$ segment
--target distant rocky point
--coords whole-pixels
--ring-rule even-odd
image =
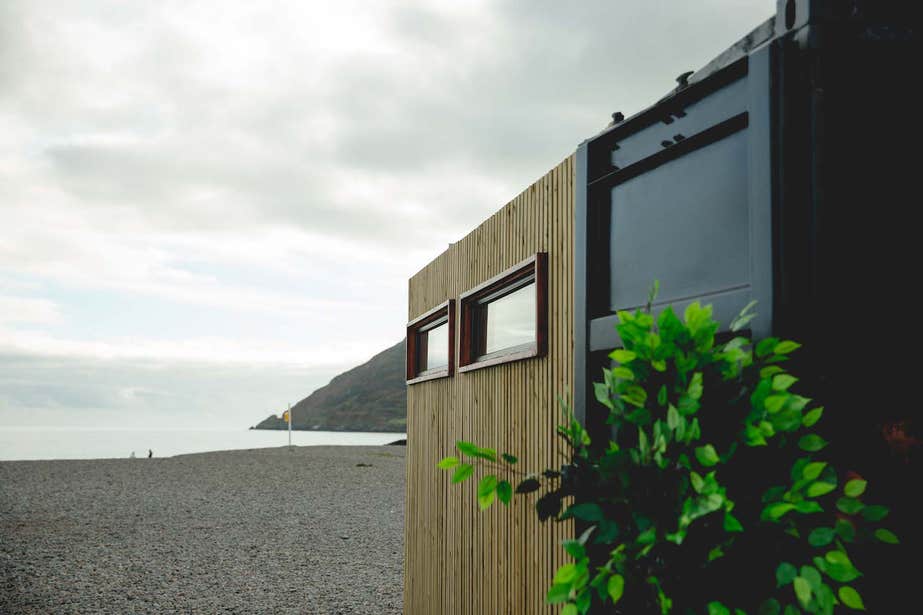
[[[326,385],[318,389],[292,407],[293,430],[342,431],[406,432],[405,345],[403,340],[397,344],[373,357],[367,362],[335,377]],[[272,414],[252,429],[283,430],[289,428],[280,416]]]

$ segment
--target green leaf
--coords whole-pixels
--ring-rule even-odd
[[[796,607],[792,605],[787,605],[784,611],[784,615],[801,615],[801,611]]]
[[[577,577],[577,567],[575,563],[569,563],[563,565],[557,569],[553,579],[554,584],[570,583]]]
[[[815,528],[809,535],[808,541],[811,546],[818,547],[826,546],[832,542],[836,534],[834,529],[826,527]]]
[[[785,391],[793,385],[798,379],[789,374],[781,373],[774,376],[772,382],[772,389],[776,391]]]
[[[845,552],[838,550],[827,551],[825,555],[825,559],[829,564],[844,566],[852,566],[852,564]]]
[[[476,445],[470,442],[464,441],[457,441],[456,446],[461,453],[471,456],[477,456],[479,449]]]
[[[845,519],[841,518],[836,520],[835,529],[836,534],[843,540],[847,542],[851,542],[855,539],[856,531],[852,523]]]
[[[802,478],[806,480],[814,480],[818,478],[823,470],[827,466],[827,462],[812,462],[805,466],[802,471]]]
[[[512,496],[512,486],[508,481],[504,480],[497,485],[497,497],[503,504],[508,506],[511,500]]]
[[[540,488],[541,484],[537,479],[529,477],[521,481],[518,485],[515,490],[516,493],[525,494],[533,492]]]
[[[707,604],[707,611],[708,615],[730,615],[730,610],[721,603],[717,601],[714,601]]]
[[[739,520],[730,513],[726,511],[723,526],[725,531],[730,532],[740,532],[745,531]]]
[[[782,341],[777,344],[773,350],[774,354],[779,355],[784,355],[789,354],[794,351],[801,347],[801,344],[793,341]]]
[[[668,393],[666,385],[662,385],[658,391],[657,399],[660,406],[666,406],[668,401]],[[671,429],[675,429],[675,425],[671,425]]]
[[[863,518],[869,521],[879,521],[887,516],[889,512],[888,508],[878,505],[871,505],[865,507],[862,511]]]
[[[776,574],[777,586],[781,587],[792,582],[797,575],[797,569],[791,564],[787,562],[783,562],[777,567]]]
[[[473,473],[473,465],[465,463],[460,463],[457,467],[452,477],[451,482],[454,483],[459,483],[471,477]]]
[[[808,497],[818,497],[834,491],[837,485],[821,481],[810,484],[805,492]]]
[[[821,575],[816,568],[809,566],[802,566],[800,570],[800,576],[807,581],[814,592],[819,592],[823,583]]]
[[[842,497],[837,500],[836,507],[842,512],[849,515],[854,515],[861,511],[864,505],[859,501],[855,499],[846,497]]]
[[[458,458],[453,456],[449,456],[444,458],[437,463],[437,467],[444,470],[453,468],[459,464]]]
[[[572,516],[587,521],[598,521],[602,520],[604,516],[602,510],[598,504],[591,502],[588,502],[570,506],[566,512],[564,517],[568,517]]]
[[[816,501],[808,500],[803,500],[795,503],[795,509],[799,512],[803,514],[807,514],[819,512],[823,512],[823,508]]]
[[[860,610],[866,610],[860,595],[856,590],[849,586],[841,586],[838,591],[838,595],[843,604],[851,609]]]
[[[562,545],[567,553],[574,559],[579,561],[581,559],[586,556],[585,545],[578,540],[569,539],[562,541]]]
[[[634,380],[635,378],[634,374],[629,368],[625,367],[616,367],[611,370],[614,376],[623,380]]]
[[[510,464],[515,464],[518,462],[518,458],[508,453],[503,453],[502,456],[503,460]]]
[[[667,425],[671,430],[675,430],[680,423],[682,418],[677,409],[671,404],[668,408],[667,415]]]
[[[690,481],[693,488],[697,493],[701,493],[704,487],[705,482],[701,475],[695,472],[690,472]]]
[[[847,583],[859,577],[860,575],[859,571],[854,567],[845,553],[841,551],[829,551],[824,558],[817,557],[813,559],[818,568],[834,580],[843,583]]]
[[[756,353],[757,357],[762,357],[766,356],[771,353],[776,345],[779,341],[778,338],[773,337],[769,337],[764,339],[757,343],[756,348]]]
[[[499,482],[498,476],[493,475],[485,475],[478,484],[477,495],[480,497],[492,492],[496,489]]]
[[[613,604],[617,604],[624,592],[624,578],[619,574],[615,574],[610,577],[607,583],[607,592]]]
[[[703,375],[701,371],[694,373],[687,389],[687,394],[691,399],[696,400],[700,399],[703,393]]]
[[[496,492],[497,491],[493,490],[483,495],[478,495],[477,499],[480,510],[485,510],[491,506],[494,501],[496,497]]]
[[[867,481],[859,479],[854,479],[847,482],[844,488],[844,492],[846,496],[854,498],[858,497],[864,493],[867,485]]]
[[[571,589],[571,583],[563,583],[561,584],[554,584],[548,591],[546,598],[546,602],[550,604],[555,604],[568,601]]]
[[[561,612],[561,615],[579,615],[579,613],[576,604],[568,604],[564,606]]]
[[[808,434],[799,439],[798,445],[800,449],[810,452],[816,452],[823,449],[827,445],[827,441],[815,434]]]
[[[899,539],[894,533],[889,530],[882,528],[878,528],[874,533],[875,537],[882,542],[890,544],[899,544]]]
[[[766,367],[765,367],[760,370],[760,379],[769,379],[776,374],[783,373],[784,369],[776,365],[771,365]]]
[[[610,389],[606,384],[598,382],[594,382],[594,391],[596,400],[610,409],[613,410],[614,406],[610,396]]]
[[[764,601],[760,606],[758,611],[758,615],[779,615],[781,611],[781,605],[775,598]]]
[[[628,350],[620,349],[616,349],[609,354],[609,357],[620,363],[624,364],[629,363],[637,357],[636,353]]]
[[[820,419],[823,413],[824,409],[823,407],[819,407],[811,410],[806,413],[803,418],[802,422],[805,427],[810,427],[816,424]]]
[[[695,455],[700,464],[706,467],[711,467],[717,464],[719,460],[719,457],[715,449],[711,444],[709,444],[695,448]]]
[[[800,603],[806,607],[810,600],[812,591],[809,582],[802,577],[798,576],[793,581],[794,591]]]
[[[585,615],[588,613],[591,603],[592,597],[589,591],[582,591],[576,595],[575,604],[580,614]],[[576,586],[581,587],[586,584],[586,580],[589,578],[589,574],[585,573],[582,578],[584,580],[578,579]]]
[[[751,313],[752,308],[757,304],[757,300],[752,300],[746,305],[732,321],[730,325],[730,330],[735,332],[744,328],[752,319],[756,317],[756,313]]]
[[[774,414],[780,411],[791,396],[787,393],[782,393],[768,396],[764,401],[765,408],[770,414]]]
[[[788,512],[795,509],[795,505],[788,503],[774,503],[764,508],[762,515],[774,521],[779,519]]]

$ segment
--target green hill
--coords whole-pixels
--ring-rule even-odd
[[[293,429],[304,430],[405,432],[406,423],[405,344],[403,340],[397,344],[373,357],[367,362],[335,377],[326,385],[318,389],[292,407]],[[287,429],[287,424],[278,416],[272,415],[255,426],[256,429]]]

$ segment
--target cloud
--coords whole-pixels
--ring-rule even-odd
[[[0,8],[0,351],[47,361],[91,362],[88,374],[112,389],[81,393],[74,362],[65,370],[74,385],[46,400],[64,407],[69,394],[82,405],[99,405],[97,396],[134,403],[161,390],[114,368],[146,360],[175,364],[289,366],[300,368],[363,360],[400,338],[406,318],[406,279],[605,126],[612,111],[635,112],[673,88],[675,75],[702,65],[772,13],[776,2],[731,0],[561,3],[544,0],[341,2],[176,0],[159,2],[6,0]],[[213,385],[206,367],[194,372]]]
[[[301,368],[297,367],[143,360],[121,360],[117,361],[37,357],[29,355],[0,354],[0,426],[112,426],[129,424],[134,428],[157,427],[236,427],[244,429],[305,396],[306,392],[323,385],[338,372],[336,368]]]
[[[37,299],[29,297],[0,296],[0,327],[6,324],[53,324],[61,321],[61,315],[57,306],[52,302],[46,299]]]

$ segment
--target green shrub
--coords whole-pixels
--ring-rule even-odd
[[[798,391],[798,379],[783,367],[800,344],[775,338],[754,341],[741,332],[752,317],[749,305],[729,328],[738,336],[719,344],[715,339],[719,328],[710,307],[692,303],[681,320],[669,306],[655,319],[649,309],[618,313],[618,332],[624,345],[610,354],[614,364],[595,385],[595,397],[605,408],[611,430],[608,442],[596,444],[562,401],[566,421],[557,431],[571,449],[568,464],[534,473],[520,472],[516,456],[458,441],[459,457],[445,457],[437,466],[450,471],[456,484],[482,471],[476,497],[482,510],[498,500],[507,505],[513,495],[512,476],[517,476],[516,494],[541,491],[535,505],[540,520],[575,518],[579,534],[562,545],[573,561],[556,570],[546,601],[564,604],[563,615],[609,612],[633,615],[679,613],[792,615],[798,613],[830,614],[845,609],[865,609],[860,593],[863,575],[854,560],[863,542],[897,543],[896,535],[879,524],[887,518],[888,508],[863,502],[867,484],[858,474],[839,474],[823,456],[827,441],[814,431],[825,411]]]

